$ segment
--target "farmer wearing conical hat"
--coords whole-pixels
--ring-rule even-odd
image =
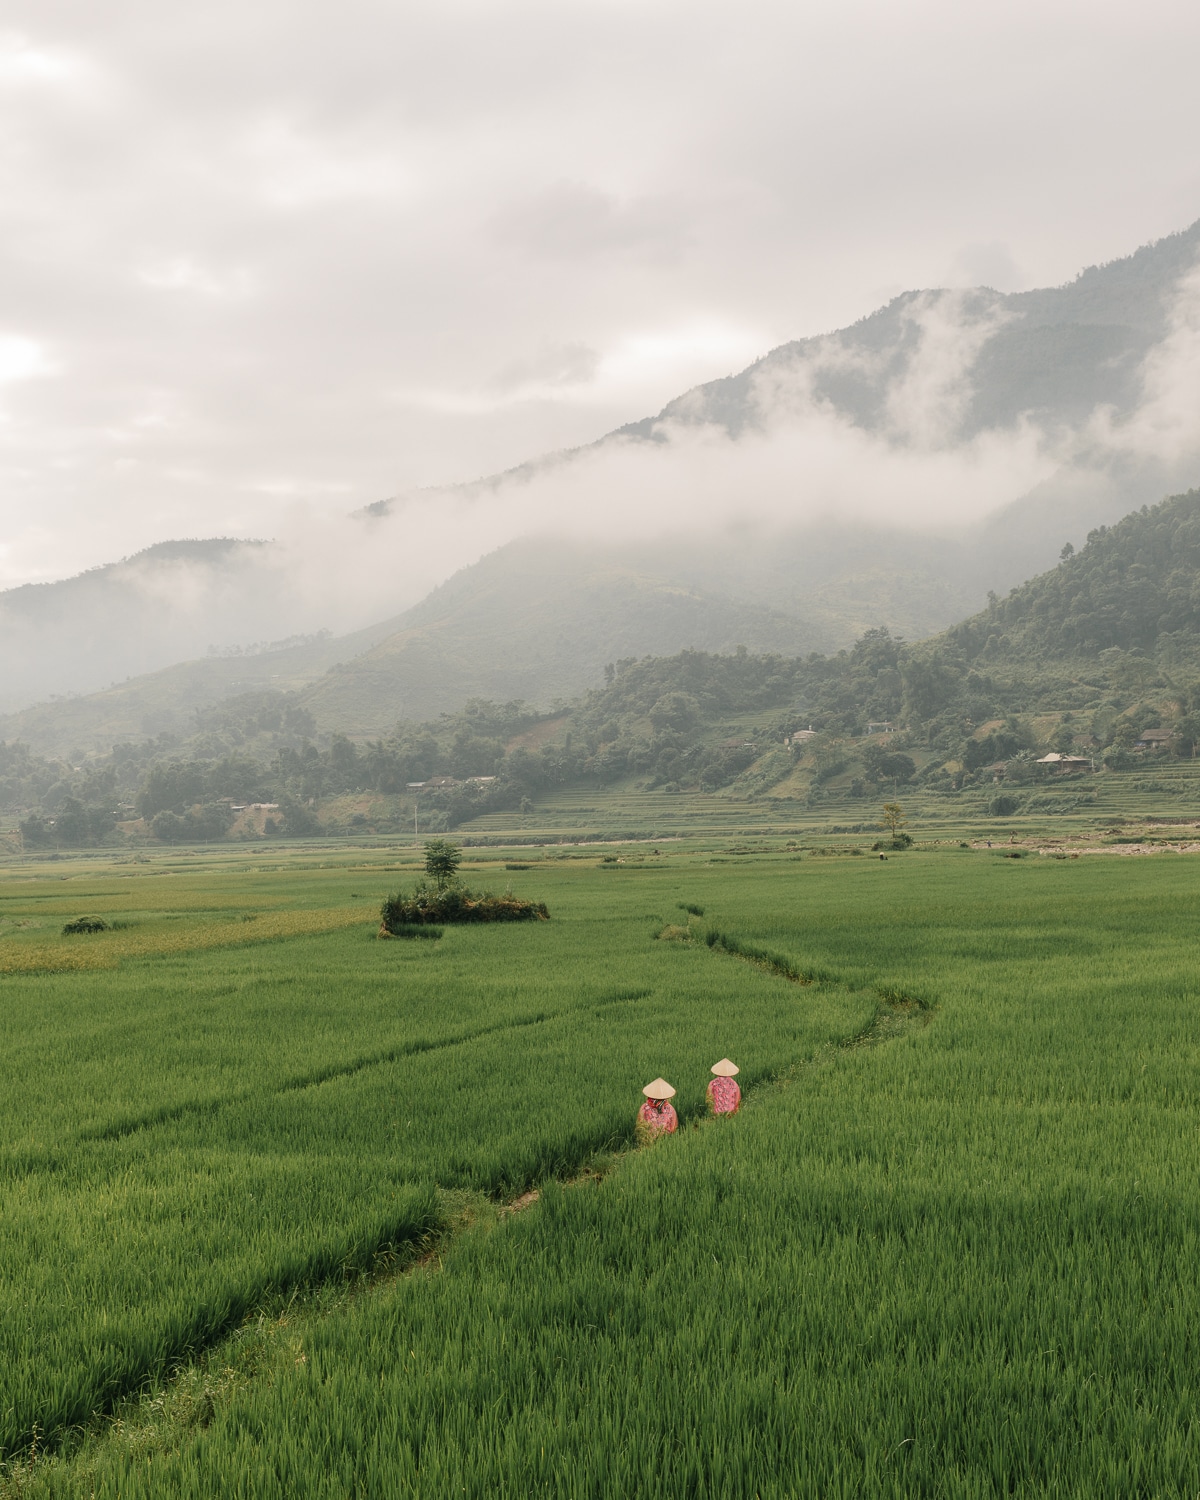
[[[660,1136],[676,1132],[678,1123],[676,1111],[670,1102],[676,1091],[665,1079],[659,1077],[643,1088],[646,1101],[637,1114],[636,1135],[639,1145],[648,1145]]]
[[[737,1112],[740,1106],[741,1096],[739,1087],[733,1077],[739,1072],[739,1068],[726,1057],[717,1063],[710,1070],[715,1076],[708,1086],[707,1093],[708,1102],[714,1116],[731,1115]]]

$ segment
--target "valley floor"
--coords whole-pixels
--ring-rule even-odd
[[[1183,1494],[1200,1488],[1194,1392],[1200,1307],[1200,984],[1193,946],[1200,863],[1184,858],[1062,860],[1011,850],[953,838],[876,859],[834,857],[867,841],[838,835],[829,846],[742,829],[735,841],[696,836],[625,848],[468,849],[467,881],[548,902],[551,922],[445,931],[437,941],[375,941],[379,900],[415,872],[412,852],[344,846],[206,851],[16,864],[0,872],[0,989],[5,1077],[0,1222],[0,1427],[8,1496],[799,1495]],[[630,1150],[640,1085],[660,1072],[679,1088],[680,1133],[646,1150]],[[740,1063],[747,1102],[733,1121],[704,1120],[708,1066],[724,1054]],[[94,912],[111,930],[67,938],[65,921]]]

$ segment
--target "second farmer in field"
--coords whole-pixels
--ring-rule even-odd
[[[710,1108],[714,1116],[731,1115],[739,1110],[741,1099],[740,1088],[734,1080],[739,1068],[726,1057],[712,1066],[711,1071],[714,1076],[707,1089],[707,1096]]]
[[[647,1101],[639,1109],[636,1127],[636,1137],[639,1145],[647,1145],[663,1135],[676,1132],[678,1123],[676,1111],[669,1101],[677,1091],[664,1079],[659,1077],[642,1089]]]

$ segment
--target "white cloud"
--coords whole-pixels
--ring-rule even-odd
[[[415,173],[401,159],[398,152],[385,150],[378,141],[325,139],[284,119],[263,121],[251,134],[245,147],[258,181],[258,189],[269,204],[284,209],[303,209],[358,199],[388,200],[409,197],[416,184]]]
[[[16,382],[57,373],[57,367],[41,343],[22,335],[0,334],[0,383]]]
[[[625,397],[642,401],[644,415],[665,404],[663,398],[720,373],[732,373],[762,353],[765,341],[760,334],[714,321],[699,321],[673,328],[641,330],[618,337],[609,348],[599,351],[582,342],[546,346],[532,354],[514,358],[478,388],[466,390],[403,389],[392,392],[393,400],[422,409],[453,414],[468,414],[499,410],[530,402],[603,407]]]
[[[0,84],[19,84],[56,83],[75,80],[91,71],[90,65],[81,57],[68,51],[35,45],[24,36],[11,35],[0,37]]]
[[[983,243],[975,243],[964,246],[955,253],[949,269],[940,281],[951,287],[986,287],[1005,293],[1019,291],[1028,285],[1028,279],[1016,262],[1011,248],[1003,241],[995,240]]]
[[[600,358],[597,377],[617,385],[627,383],[635,385],[652,379],[658,384],[664,377],[686,383],[702,368],[708,377],[735,371],[766,350],[767,340],[764,334],[712,319],[692,321],[674,328],[650,329],[627,334]]]
[[[0,257],[8,323],[0,354],[9,419],[0,435],[0,529],[8,542],[4,581],[68,573],[169,535],[274,533],[285,498],[256,486],[277,476],[327,509],[496,471],[651,414],[692,384],[734,371],[768,347],[847,324],[873,308],[876,288],[974,282],[1052,284],[1190,222],[1200,210],[1191,103],[1200,9],[1174,2],[1137,10],[1065,0],[1015,0],[1000,10],[929,0],[905,7],[868,0],[749,0],[738,8],[716,0],[520,0],[386,6],[377,0],[215,1],[188,10],[137,0],[95,6],[10,0],[0,41]],[[960,393],[937,339],[935,302],[920,329],[928,389],[894,394],[893,423],[914,451],[904,493],[949,483],[928,453]],[[828,489],[834,451],[847,453],[847,488],[865,490],[875,458],[808,415],[804,452]],[[1188,423],[1181,353],[1148,405],[1147,429]],[[976,459],[958,455],[962,483],[990,491]],[[671,440],[682,473],[695,458],[689,440]],[[781,494],[764,455],[747,470]],[[406,556],[390,565],[416,581],[425,566]]]
[[[1119,451],[1131,451],[1173,466],[1192,457],[1200,468],[1200,264],[1181,280],[1171,311],[1167,336],[1152,349],[1142,368],[1143,401],[1128,420],[1114,422],[1110,413],[1103,413],[1097,428],[1105,441]]]
[[[1011,316],[995,303],[962,292],[922,293],[905,306],[902,316],[915,337],[916,347],[902,379],[896,381],[888,392],[887,423],[895,434],[926,450],[950,446],[972,399],[971,370],[984,344]]]
[[[176,255],[152,262],[138,272],[138,279],[147,286],[170,291],[183,291],[218,300],[239,299],[252,296],[256,289],[256,280],[249,270],[241,267],[223,271],[207,268],[188,255]]]

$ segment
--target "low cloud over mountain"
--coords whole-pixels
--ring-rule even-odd
[[[938,628],[1052,561],[1063,542],[1200,476],[1200,229],[1199,225],[1054,289],[1007,294],[984,288],[905,293],[847,330],[783,345],[738,374],[689,390],[654,417],[626,426],[586,448],[544,458],[472,485],[419,491],[333,519],[296,508],[270,545],[220,543],[161,548],[71,581],[0,593],[0,631],[7,667],[0,695],[9,710],[54,693],[86,691],[205,652],[319,631],[355,631],[407,609],[450,576],[517,538],[544,538],[613,554],[642,575],[772,609],[810,632],[812,646],[843,642],[870,622],[918,633]],[[590,352],[550,350],[543,364],[508,371],[507,381],[586,379]]]

